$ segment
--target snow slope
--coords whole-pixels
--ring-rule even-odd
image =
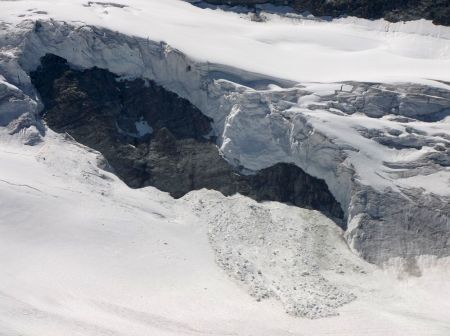
[[[204,10],[178,0],[134,0],[106,2],[109,6],[83,0],[30,0],[24,1],[1,1],[0,21],[16,24],[26,19],[53,19],[86,25],[95,25],[125,34],[164,42],[201,62],[209,62],[238,67],[245,70],[300,82],[325,82],[350,80],[367,81],[404,81],[423,82],[429,80],[450,81],[450,27],[436,27],[425,20],[394,24],[381,20],[374,21],[351,19],[343,19],[326,22],[282,18],[270,16],[270,25],[254,22],[237,14],[220,11]]]
[[[390,270],[382,271],[365,263],[349,252],[337,227],[318,213],[273,203],[258,204],[240,196],[226,198],[214,192],[200,191],[192,193],[177,201],[151,187],[132,191],[113,175],[97,168],[99,155],[61,136],[48,133],[43,144],[25,148],[2,131],[0,150],[0,268],[0,335],[96,335],[321,335],[447,335],[450,330],[450,322],[448,318],[450,289],[448,259],[435,260],[424,258],[415,266],[421,277],[405,277],[404,265],[393,265]],[[261,270],[264,278],[276,280],[282,303],[285,291],[298,287],[296,300],[320,306],[334,298],[316,298],[323,290],[324,281],[335,287],[334,291],[350,293],[357,297],[353,302],[338,309],[340,315],[318,320],[295,318],[284,313],[287,306],[269,297],[259,302],[248,294],[237,273],[230,269],[231,278],[214,263],[228,253],[234,265],[246,257],[249,276],[254,266]],[[302,229],[293,232],[306,235],[307,246],[300,246],[296,240],[288,239],[295,221]],[[219,233],[221,229],[229,232],[228,239],[209,244],[208,236]],[[257,226],[257,236],[253,225],[245,231],[235,229],[248,221]],[[297,277],[292,271],[306,273]],[[315,235],[322,235],[319,243]]]

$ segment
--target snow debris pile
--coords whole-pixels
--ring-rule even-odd
[[[355,259],[346,246],[340,229],[330,220],[316,211],[300,209],[273,202],[259,204],[254,201],[238,196],[226,198],[215,191],[201,194],[192,193],[184,197],[192,206],[194,211],[209,224],[209,239],[216,254],[217,263],[232,277],[244,284],[251,295],[259,301],[271,297],[279,299],[288,313],[297,316],[316,318],[336,315],[339,307],[354,300],[355,296],[351,292],[339,288],[325,277],[323,273],[330,272],[343,275],[347,271],[353,273],[364,272],[363,267],[368,267]]]

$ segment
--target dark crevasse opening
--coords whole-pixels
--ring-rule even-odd
[[[280,163],[249,175],[243,174],[221,156],[211,133],[211,120],[187,100],[182,98],[151,81],[142,79],[124,80],[104,69],[96,68],[81,70],[72,69],[65,59],[49,54],[41,58],[41,64],[30,76],[44,103],[42,115],[48,126],[56,132],[67,133],[79,142],[102,153],[118,176],[132,188],[153,186],[178,198],[193,190],[205,188],[217,190],[225,195],[239,193],[259,201],[276,201],[321,211],[342,225],[344,215],[339,203],[335,200],[324,181],[306,174],[302,169],[292,164]]]

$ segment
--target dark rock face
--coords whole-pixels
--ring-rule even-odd
[[[383,18],[393,22],[421,19],[422,18],[431,20],[436,24],[450,26],[450,2],[447,0],[205,0],[205,2],[217,5],[248,5],[263,4],[268,3],[276,5],[288,5],[300,12],[308,11],[317,16],[328,16],[335,17],[347,15],[370,19],[376,19]]]
[[[119,177],[132,188],[153,186],[178,198],[193,190],[205,188],[219,191],[226,195],[240,193],[259,201],[268,200],[290,203],[299,206],[319,210],[337,220],[344,218],[342,209],[329,191],[326,182],[308,175],[296,165],[281,163],[247,176],[237,171],[222,158],[211,136],[211,120],[188,101],[150,81],[137,80],[121,80],[115,75],[105,70],[97,68],[80,71],[71,69],[65,60],[52,54],[42,58],[40,67],[31,74],[32,81],[42,97],[45,107],[43,115],[49,127],[58,132],[66,132],[79,142],[102,153]]]

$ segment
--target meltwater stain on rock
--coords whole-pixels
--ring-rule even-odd
[[[170,193],[175,198],[181,197],[190,191],[204,188],[217,190],[226,196],[239,193],[260,201],[278,201],[320,211],[341,223],[344,216],[340,205],[333,197],[324,181],[311,176],[295,165],[283,163],[249,174],[244,174],[228,163],[220,154],[212,134],[211,120],[187,100],[148,80],[123,80],[107,70],[95,68],[80,71],[71,69],[66,60],[57,56],[49,54],[42,58],[39,68],[30,74],[33,84],[39,92],[45,106],[43,117],[49,127],[57,132],[70,134],[75,140],[102,153],[118,176],[132,188],[151,186]]]

